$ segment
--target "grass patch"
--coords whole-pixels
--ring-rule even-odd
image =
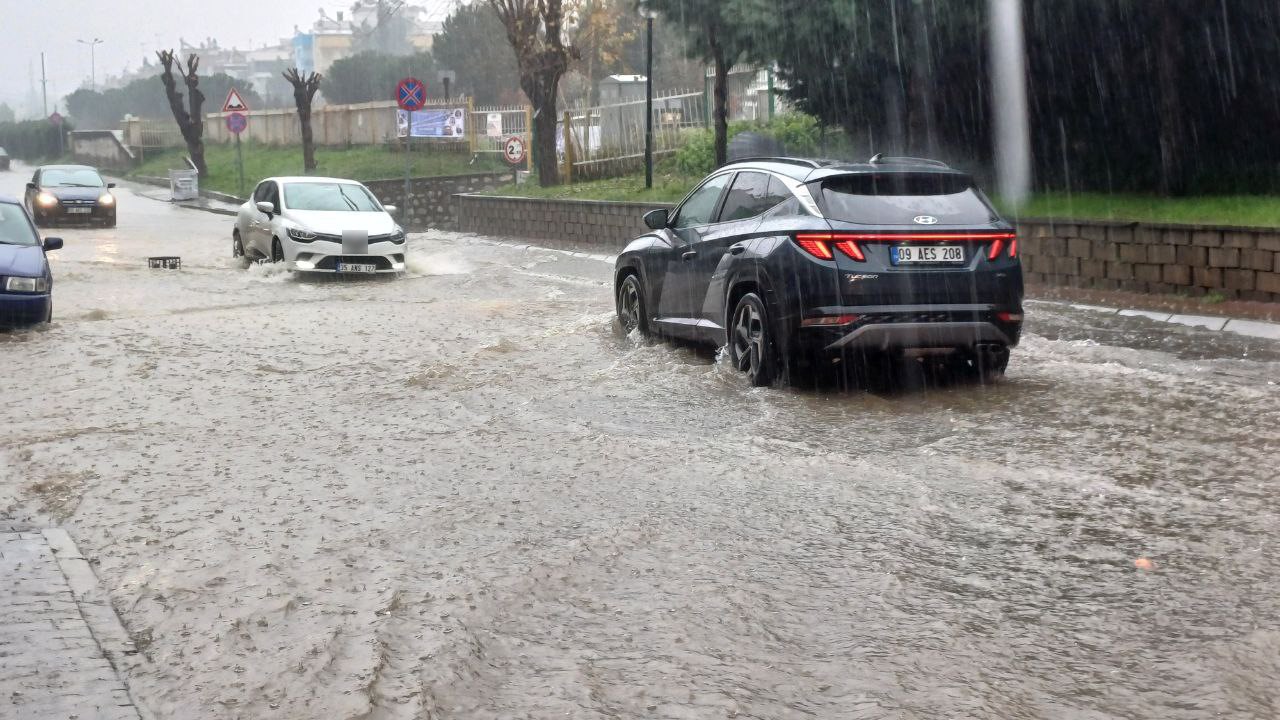
[[[1280,227],[1280,196],[1217,196],[1170,198],[1125,194],[1110,195],[1099,193],[1070,194],[1047,193],[1036,195],[1021,211],[1015,212],[997,200],[996,204],[1007,217],[1045,218],[1159,223],[1270,227]],[[520,186],[506,185],[490,193],[507,196],[558,199],[676,202],[701,180],[701,176],[685,175],[669,167],[660,167],[655,173],[653,189],[644,189],[643,173],[609,179],[583,182],[548,188],[537,186],[535,178]]]
[[[518,186],[509,184],[493,191],[489,194],[520,197],[579,200],[596,200],[673,203],[679,200],[700,181],[703,177],[685,175],[671,169],[655,169],[653,188],[647,190],[644,186],[644,175],[641,173],[614,178],[562,185],[548,188],[540,187],[533,176],[527,183]]]
[[[403,152],[394,152],[384,147],[361,146],[349,148],[316,148],[318,169],[316,175],[341,177],[364,181],[403,178],[405,171],[405,157]],[[242,146],[246,194],[265,177],[303,174],[303,154],[300,146],[271,146],[255,143],[246,143]],[[416,147],[412,153],[411,174],[415,177],[450,175],[506,170],[506,165],[498,159],[481,155],[473,164],[470,154]],[[201,188],[239,195],[235,145],[211,144],[206,146],[206,160],[210,176],[201,180]],[[185,149],[173,149],[149,156],[130,175],[167,177],[168,170],[185,168]]]
[[[1016,214],[1024,217],[1164,223],[1273,227],[1280,227],[1280,197],[1268,196],[1210,196],[1171,198],[1125,194],[1110,195],[1099,193],[1070,194],[1048,193],[1034,196],[1029,203]],[[1012,218],[1015,214],[1002,206],[1002,211]]]

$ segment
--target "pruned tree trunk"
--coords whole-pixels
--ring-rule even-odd
[[[313,100],[320,87],[323,78],[321,74],[313,72],[304,77],[296,67],[283,72],[283,76],[293,87],[295,103],[300,122],[304,156],[304,171],[309,174],[315,172],[317,167],[311,118]]]
[[[517,60],[523,90],[534,108],[533,135],[532,142],[540,186],[548,187],[560,184],[559,164],[556,152],[556,139],[558,84],[568,68],[570,59],[578,59],[577,49],[563,44],[562,30],[563,16],[562,0],[487,0],[503,23]]]
[[[160,77],[164,87],[171,111],[187,146],[190,158],[201,178],[207,177],[208,171],[205,159],[203,138],[204,120],[202,109],[205,97],[199,89],[199,79],[198,75],[199,57],[193,54],[187,58],[185,73],[180,62],[172,50],[167,50],[156,53],[164,69]],[[173,71],[175,64],[187,90],[186,105],[184,108],[184,94],[179,91]]]
[[[727,163],[728,101],[728,74],[730,69],[723,46],[716,39],[714,28],[710,28],[709,37],[710,48],[712,52],[714,67],[713,96],[713,117],[715,164],[717,168]]]

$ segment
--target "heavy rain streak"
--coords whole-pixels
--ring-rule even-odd
[[[1280,6],[1269,0],[337,0],[132,1],[114,4],[13,4],[0,12],[0,488],[0,720],[676,718],[1277,718],[1280,710],[1280,240]]]

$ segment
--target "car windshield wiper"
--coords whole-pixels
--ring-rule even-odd
[[[35,244],[24,243],[6,239],[0,237],[0,244],[8,245],[25,246],[32,246]]]
[[[83,187],[85,188],[100,187],[102,186],[94,184],[74,183],[60,183],[57,187]]]
[[[344,200],[348,205],[352,211],[360,211],[356,203],[352,201],[350,197],[346,195],[345,190],[339,185],[339,191]]]

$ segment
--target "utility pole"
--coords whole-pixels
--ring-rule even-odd
[[[45,53],[41,51],[41,63],[42,73],[41,77],[42,95],[42,117],[47,117],[49,114],[47,104],[47,79],[45,57]]]
[[[644,153],[645,175],[645,189],[653,188],[653,56],[653,29],[656,12],[647,6],[641,5],[640,12],[646,21],[647,36],[646,41],[646,101],[645,148]]]
[[[995,155],[999,192],[1004,200],[1015,207],[1021,206],[1030,196],[1032,174],[1024,30],[1021,0],[989,0],[990,26],[989,46],[992,69],[992,110],[994,117]]]
[[[91,52],[91,90],[96,91],[96,59],[95,50],[97,44],[100,44],[104,41],[96,37],[89,41],[81,39],[76,40],[78,43],[88,45]]]

